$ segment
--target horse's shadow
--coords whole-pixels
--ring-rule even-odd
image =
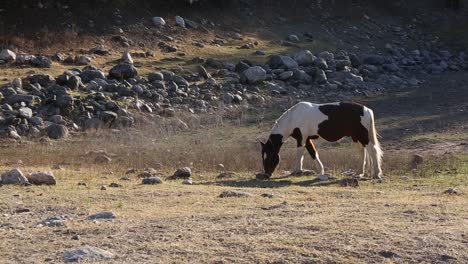
[[[309,180],[295,182],[291,180],[285,180],[286,177],[281,177],[268,180],[247,179],[243,180],[221,180],[210,182],[203,183],[200,185],[213,185],[230,187],[239,188],[280,188],[292,186],[313,187],[328,186],[335,185],[339,185],[340,180],[336,179],[332,179],[328,181],[322,181],[316,178]]]

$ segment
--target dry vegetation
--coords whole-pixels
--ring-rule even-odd
[[[462,155],[429,156],[421,167],[411,171],[409,154],[389,153],[385,161],[386,182],[381,184],[364,181],[359,188],[340,187],[338,182],[344,170],[352,168],[357,170],[360,162],[355,148],[345,142],[331,146],[323,143],[320,148],[323,159],[334,179],[328,182],[315,182],[313,177],[286,177],[282,171],[291,168],[294,144],[289,143],[283,151],[284,160],[276,178],[265,182],[254,180],[253,174],[260,169],[260,157],[255,139],[265,135],[269,125],[236,125],[226,121],[202,128],[178,133],[162,122],[155,122],[145,130],[133,131],[108,131],[60,142],[47,142],[31,144],[3,145],[1,151],[1,172],[16,165],[5,165],[19,159],[23,161],[22,170],[27,172],[39,170],[53,170],[58,179],[58,185],[53,187],[28,187],[2,186],[0,196],[0,263],[27,263],[60,262],[64,251],[73,247],[86,244],[107,249],[117,254],[116,258],[108,263],[187,263],[238,263],[255,262],[262,263],[411,262],[447,262],[462,263],[468,261],[467,246],[468,240],[467,157]],[[161,166],[159,171],[164,178],[171,175],[176,167],[190,165],[194,170],[194,186],[182,185],[181,181],[168,181],[156,186],[144,186],[134,173],[129,182],[119,180],[130,167],[140,169]],[[62,213],[73,218],[65,227],[36,227],[45,218]],[[105,165],[96,165],[86,152],[100,149],[116,155],[113,161]],[[118,215],[116,220],[93,222],[85,219],[87,215],[102,211],[113,211]],[[256,196],[248,198],[218,198],[221,191],[231,189],[244,190]],[[218,163],[223,163],[227,170],[236,171],[236,176],[228,179],[216,179]],[[121,183],[124,187],[101,190],[101,186],[107,186],[113,182]],[[450,195],[442,193],[449,187],[455,187],[460,195]],[[262,193],[274,193],[274,198],[261,197]],[[28,208],[31,212],[17,213],[19,208]],[[79,241],[70,239],[75,235],[81,236]],[[400,179],[402,175],[409,176],[408,180]],[[82,181],[88,186],[77,186]],[[307,168],[312,166],[308,157]]]

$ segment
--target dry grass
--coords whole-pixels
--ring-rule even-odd
[[[145,131],[103,132],[71,140],[46,144],[28,144],[8,145],[0,150],[1,164],[18,159],[23,160],[23,171],[50,170],[53,165],[62,164],[62,169],[54,170],[59,184],[53,187],[28,187],[2,186],[0,196],[0,263],[42,263],[46,261],[60,262],[62,254],[66,249],[84,244],[101,247],[117,253],[117,258],[109,263],[244,263],[248,262],[278,263],[438,262],[453,256],[453,262],[462,263],[468,261],[467,246],[467,160],[465,156],[428,157],[424,166],[412,171],[408,168],[409,155],[389,154],[386,158],[387,181],[381,185],[363,181],[359,188],[340,188],[337,180],[323,183],[313,181],[313,177],[283,177],[281,170],[291,168],[294,144],[286,144],[282,166],[274,180],[265,182],[253,180],[253,172],[260,170],[258,149],[254,139],[265,134],[267,126],[235,126],[226,123],[184,132],[175,132],[169,126],[155,125]],[[194,169],[195,186],[182,185],[180,181],[167,181],[157,186],[143,186],[134,174],[131,182],[119,181],[129,166],[140,170],[162,162],[161,176],[169,176],[177,166],[189,165]],[[341,171],[351,168],[358,169],[360,161],[355,149],[346,143],[333,146],[322,144],[321,151],[323,159],[333,176],[342,179]],[[36,226],[39,221],[56,214],[65,214],[74,218],[64,227],[53,228]],[[88,151],[102,149],[117,155],[109,165],[95,165],[92,159],[82,155]],[[115,212],[119,217],[114,221],[90,222],[84,219],[89,214],[106,210]],[[256,194],[250,198],[217,198],[225,189],[239,189]],[[236,171],[238,175],[230,179],[215,179],[218,173],[215,166],[222,162],[228,170]],[[110,188],[101,192],[100,187],[113,182],[123,183],[124,188]],[[456,187],[461,195],[447,195],[442,192],[449,187]],[[273,199],[264,198],[259,194],[272,192],[278,195]],[[17,208],[29,208],[31,213],[15,213]],[[81,236],[79,242],[71,239],[75,233]],[[410,180],[400,180],[401,174],[410,176]],[[85,182],[88,187],[78,186],[78,182]],[[1,167],[1,171],[9,169],[10,165]],[[393,254],[398,257],[390,258],[383,256]]]

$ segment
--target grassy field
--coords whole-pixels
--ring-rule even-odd
[[[154,127],[148,131],[115,133],[108,131],[60,142],[8,145],[3,145],[0,151],[0,172],[18,166],[25,172],[52,169],[59,183],[52,187],[28,187],[0,186],[0,263],[28,263],[61,262],[63,252],[70,248],[82,245],[96,246],[117,254],[110,263],[281,263],[444,262],[463,263],[468,261],[468,204],[467,193],[468,157],[463,155],[427,156],[423,165],[416,169],[410,169],[410,154],[388,153],[384,165],[386,180],[381,185],[362,180],[359,187],[340,187],[339,180],[345,177],[342,172],[348,169],[358,169],[360,162],[356,149],[345,142],[332,146],[322,142],[319,152],[333,179],[325,182],[315,182],[315,176],[303,177],[289,177],[285,171],[291,168],[294,144],[287,144],[283,152],[283,163],[272,181],[254,181],[254,173],[260,171],[260,155],[255,138],[265,135],[267,125],[254,126],[248,125],[241,126],[225,123],[214,127],[183,132],[157,131]],[[183,185],[181,180],[165,180],[162,185],[150,186],[142,185],[136,173],[128,175],[132,181],[120,181],[130,167],[142,171],[144,167],[156,167],[164,180],[179,166],[193,167],[193,185]],[[58,214],[73,218],[63,227],[39,227],[37,222]],[[89,150],[104,150],[114,157],[110,164],[96,165]],[[118,217],[111,221],[90,221],[85,219],[88,215],[103,211],[113,211]],[[218,198],[223,190],[240,190],[252,193],[253,197],[239,198]],[[232,178],[218,179],[218,163],[223,163],[227,170],[237,172]],[[450,195],[443,192],[450,187],[455,187],[459,195]],[[117,182],[124,187],[100,189]],[[306,168],[312,168],[311,159],[306,157]],[[264,193],[273,194],[273,198],[262,197]],[[27,208],[30,212],[18,213],[21,208]],[[10,165],[20,159],[23,165]],[[71,238],[77,235],[81,236],[78,241]]]

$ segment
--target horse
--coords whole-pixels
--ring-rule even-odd
[[[266,142],[260,142],[262,147],[262,156],[264,175],[270,179],[280,161],[280,157],[279,152],[284,142],[290,137],[294,138],[297,142],[297,154],[296,163],[293,174],[303,174],[303,160],[306,149],[310,155],[319,165],[321,175],[325,174],[324,166],[320,160],[319,155],[313,141],[320,138],[330,142],[335,142],[345,137],[351,137],[354,142],[362,146],[364,159],[361,177],[365,176],[366,164],[368,162],[371,169],[372,178],[382,180],[383,174],[381,169],[383,154],[376,131],[373,111],[367,107],[353,102],[343,102],[320,104],[316,104],[308,102],[299,102],[284,113],[276,121]]]

